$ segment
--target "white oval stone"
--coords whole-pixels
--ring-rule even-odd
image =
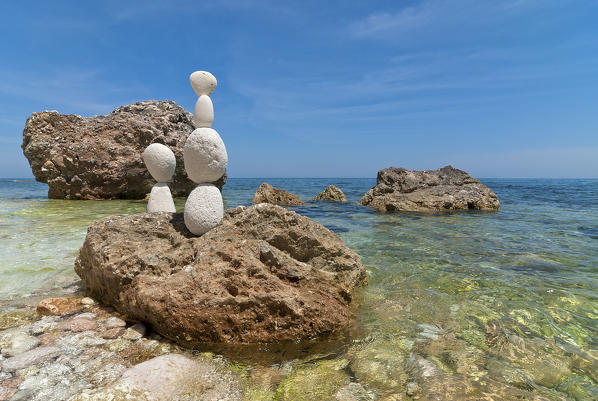
[[[147,168],[154,179],[159,182],[167,182],[171,179],[175,172],[176,164],[176,159],[174,153],[165,145],[157,143],[152,143],[147,147],[143,153],[143,159]]]
[[[189,178],[196,183],[207,183],[216,181],[222,177],[226,171],[228,158],[225,146],[222,140],[216,131],[211,128],[196,128],[187,139],[185,143],[183,152],[185,169]]]
[[[215,77],[210,73],[206,71],[194,71],[190,76],[190,83],[195,92],[198,96],[205,95],[209,95],[214,92],[217,86],[217,81]]]
[[[176,210],[172,196],[167,183],[158,183],[153,186],[151,190],[150,195],[147,206],[147,213],[160,212],[164,212],[175,213]]]
[[[197,235],[201,235],[207,232],[213,228],[221,224],[223,218],[224,210],[222,196],[219,189],[212,184],[201,184],[190,193],[186,201],[184,211],[184,222],[189,231]]]
[[[192,119],[193,124],[197,128],[207,128],[211,127],[214,120],[214,111],[212,102],[209,96],[205,95],[201,95],[198,99],[195,105],[194,112]]]

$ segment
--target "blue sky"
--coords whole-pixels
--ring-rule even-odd
[[[212,97],[215,109],[215,128],[221,135],[229,152],[229,175],[233,177],[374,177],[378,169],[392,165],[415,169],[434,169],[450,163],[479,177],[598,177],[598,1],[538,0],[304,1],[116,1],[77,1],[1,2],[0,14],[0,177],[27,177],[32,175],[20,148],[25,120],[33,111],[50,110],[83,115],[106,114],[118,106],[148,99],[171,99],[191,111],[196,99],[187,77],[194,70],[208,70],[216,76],[220,85]]]

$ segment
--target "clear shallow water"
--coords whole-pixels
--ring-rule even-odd
[[[312,218],[334,231],[361,256],[368,270],[369,285],[358,298],[361,327],[345,353],[333,357],[351,359],[351,369],[359,380],[383,393],[397,387],[396,382],[367,378],[373,368],[377,378],[385,375],[374,368],[371,361],[383,360],[377,366],[391,367],[394,359],[408,358],[415,353],[431,361],[450,377],[474,378],[479,374],[514,385],[493,369],[489,361],[496,358],[523,372],[535,382],[529,389],[555,400],[562,396],[580,400],[598,398],[596,383],[598,354],[598,180],[487,179],[482,181],[498,194],[502,206],[498,213],[411,214],[380,214],[355,204],[361,195],[376,183],[374,179],[267,179],[271,184],[292,191],[307,201],[329,184],[338,185],[347,195],[349,203],[309,202],[292,210]],[[47,199],[45,184],[0,180],[0,299],[12,299],[66,285],[74,280],[73,262],[90,222],[105,215],[143,212],[146,204],[134,201],[63,201]],[[226,207],[248,205],[262,179],[230,179],[223,191]],[[512,358],[503,354],[516,339],[519,348],[527,351]],[[559,371],[558,379],[547,379],[545,371]],[[463,371],[463,366],[478,366],[474,371]],[[182,210],[184,200],[176,200],[178,210]],[[500,343],[502,336],[509,339],[506,344]]]

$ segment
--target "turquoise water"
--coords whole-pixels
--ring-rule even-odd
[[[361,256],[368,271],[369,285],[358,298],[361,327],[344,355],[334,357],[352,359],[352,369],[357,379],[383,393],[393,391],[397,382],[366,378],[373,367],[358,361],[384,359],[383,366],[390,367],[392,358],[407,358],[415,353],[432,361],[449,377],[472,381],[480,375],[554,399],[598,399],[597,375],[598,367],[598,180],[488,179],[482,181],[497,193],[501,201],[499,213],[413,214],[380,214],[355,203],[375,183],[375,179],[267,179],[271,184],[294,192],[306,200],[316,195],[328,184],[334,184],[345,192],[349,203],[310,202],[291,209],[316,220],[334,231]],[[63,201],[47,199],[45,184],[0,180],[0,276],[0,299],[13,299],[67,285],[74,280],[73,262],[90,222],[105,215],[143,212],[146,204],[133,201]],[[223,190],[226,206],[248,205],[262,179],[230,179]],[[489,362],[494,358],[532,379],[533,383],[524,385],[508,379]],[[514,340],[520,341],[515,358],[506,354]],[[548,378],[546,371],[558,373],[556,378]],[[178,210],[182,210],[183,200],[176,200]]]

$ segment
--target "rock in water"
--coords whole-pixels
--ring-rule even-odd
[[[193,234],[202,235],[220,224],[223,218],[224,210],[223,202],[221,194],[217,187],[211,184],[199,184],[190,194],[185,204],[184,215],[184,220],[187,227]]]
[[[343,192],[337,187],[333,185],[329,185],[318,195],[313,199],[318,200],[324,200],[336,202],[346,202],[347,200]]]
[[[349,325],[353,317],[350,304],[354,290],[367,282],[365,270],[357,254],[348,248],[334,233],[312,220],[275,205],[260,204],[249,207],[239,207],[226,211],[222,224],[200,237],[193,236],[186,228],[181,214],[156,213],[106,217],[92,224],[75,263],[75,269],[95,299],[112,305],[131,319],[147,322],[159,333],[183,345],[192,346],[207,342],[271,342],[303,339],[334,332]]]
[[[278,189],[267,183],[262,183],[254,195],[253,200],[253,204],[267,203],[292,206],[295,205],[302,205],[303,203],[300,197],[285,190]]]
[[[167,212],[172,213],[176,212],[175,204],[174,203],[169,187],[167,183],[157,183],[152,187],[149,198],[147,208],[147,213],[158,212]]]
[[[172,101],[145,101],[117,108],[107,116],[83,117],[75,115],[62,115],[55,111],[35,112],[27,121],[23,134],[22,149],[30,164],[36,180],[49,184],[48,197],[60,199],[115,199],[120,198],[143,199],[155,182],[143,164],[141,155],[147,146],[155,142],[164,144],[174,152],[176,159],[176,170],[171,186],[174,197],[187,196],[195,186],[186,176],[183,163],[183,148],[185,141],[194,129],[189,113]],[[220,187],[225,179],[215,184]]]
[[[372,207],[381,211],[416,211],[421,212],[432,211],[465,210],[485,210],[494,211],[498,210],[500,204],[496,194],[478,180],[472,177],[464,171],[456,169],[451,166],[447,166],[437,170],[411,171],[401,168],[392,167],[378,171],[377,184],[364,195],[359,202],[362,205]]]

